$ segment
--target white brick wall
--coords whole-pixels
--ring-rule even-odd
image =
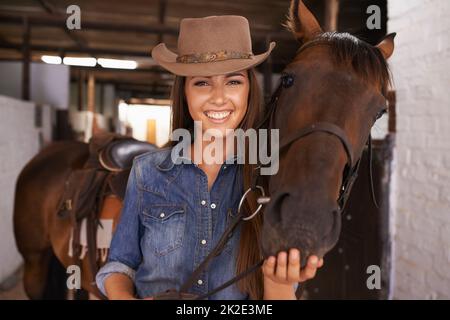
[[[43,131],[44,143],[48,143],[49,138],[51,121],[51,110],[48,106],[43,108],[43,125],[42,129],[35,128],[34,119],[35,110],[34,103],[21,101],[10,97],[0,96],[0,155],[1,159],[0,164],[0,284],[17,269],[22,260],[16,248],[13,232],[13,210],[15,186],[19,173],[25,165],[39,150],[39,132]]]
[[[392,298],[397,299],[450,299],[450,293],[450,0],[389,0],[388,4],[389,20],[389,32],[397,32],[396,49],[390,62],[397,92],[397,137],[394,168],[393,213],[394,264],[393,277],[394,284]]]
[[[12,218],[15,186],[16,180],[20,171],[25,164],[39,149],[38,133],[34,126],[34,103],[25,102],[11,98],[0,96],[0,153],[2,156],[0,163],[0,230],[1,237],[0,246],[0,255],[1,259],[0,268],[0,282],[10,275],[20,264],[21,258],[16,248],[13,232],[13,225]]]

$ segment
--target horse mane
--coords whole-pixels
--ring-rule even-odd
[[[335,65],[340,66],[350,66],[357,76],[367,82],[380,84],[382,93],[386,98],[389,88],[392,83],[390,70],[388,65],[380,50],[376,47],[369,44],[348,33],[332,32],[324,32],[314,38],[299,49],[299,51],[311,46],[318,44],[331,45],[331,53],[333,57]]]

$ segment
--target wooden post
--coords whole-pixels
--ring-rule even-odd
[[[78,69],[78,111],[82,111],[84,108],[84,83],[85,75],[84,71],[80,69],[79,71]]]
[[[104,101],[104,84],[98,84],[100,85],[100,89],[99,96],[100,94],[99,101],[99,112],[100,114],[104,114],[104,108],[105,110]]]
[[[325,0],[325,31],[337,31],[338,26],[339,4],[339,0]]]
[[[159,15],[158,19],[160,24],[163,25],[164,25],[165,21],[166,11],[167,5],[167,1],[165,0],[160,0],[159,3],[159,10],[158,15]],[[158,33],[158,39],[157,43],[159,43],[163,42],[163,33],[159,32],[161,33]]]
[[[23,44],[22,50],[23,54],[22,82],[22,99],[29,101],[30,99],[30,62],[31,58],[30,43],[30,34],[31,30],[30,28],[30,24],[27,18],[24,18],[23,23],[24,23]]]
[[[93,74],[89,72],[88,79],[87,98],[87,110],[93,113],[95,113],[95,79]]]
[[[97,134],[102,131],[98,126],[97,123],[96,119],[95,96],[95,78],[93,74],[89,72],[88,78],[87,99],[87,109],[89,114],[90,112],[90,116],[92,120],[91,133],[91,137]]]

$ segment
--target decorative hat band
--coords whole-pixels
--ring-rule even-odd
[[[180,63],[204,63],[208,62],[221,61],[233,59],[250,59],[253,57],[253,53],[248,53],[238,52],[232,51],[223,50],[215,52],[209,52],[196,54],[192,54],[182,55],[176,58],[176,61]]]

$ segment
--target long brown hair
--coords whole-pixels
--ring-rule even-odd
[[[239,250],[236,266],[236,273],[239,274],[261,260],[262,256],[259,247],[262,222],[262,214],[259,215],[242,225]],[[181,128],[193,130],[194,122],[189,112],[185,92],[185,83],[186,77],[182,76],[175,76],[174,84],[171,91],[172,109],[172,131]],[[263,100],[260,88],[253,68],[248,68],[249,87],[248,106],[245,116],[238,127],[244,130],[254,128],[261,119],[263,114]],[[244,293],[248,293],[251,299],[263,299],[263,277],[261,268],[240,280],[237,284],[239,289]],[[247,161],[243,166],[244,191],[250,184],[253,167]],[[253,204],[257,201],[251,195],[243,207],[244,211],[244,215],[249,215],[255,209]],[[169,141],[168,146],[174,145],[176,141]],[[248,156],[248,147],[245,154]]]

